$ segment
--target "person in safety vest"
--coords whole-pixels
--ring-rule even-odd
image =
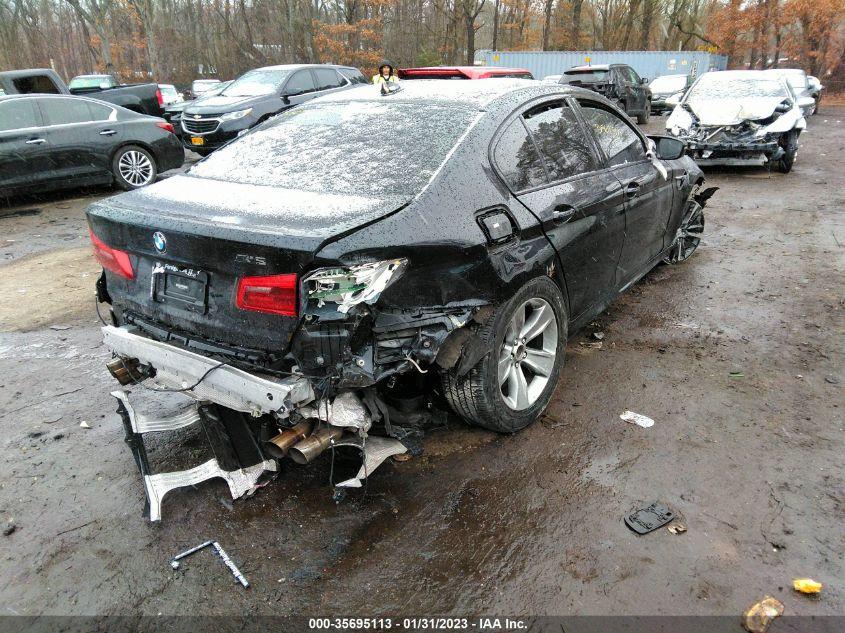
[[[383,61],[380,65],[377,74],[373,76],[372,83],[376,85],[388,83],[398,83],[399,80],[395,73],[394,68],[391,63],[387,61]]]

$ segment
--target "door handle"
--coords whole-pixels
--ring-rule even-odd
[[[46,140],[42,138],[36,138],[25,141],[26,144],[37,145],[46,143]]]
[[[577,209],[575,207],[568,205],[558,205],[553,209],[552,216],[553,221],[558,224],[563,224],[569,221],[575,214]]]
[[[628,198],[632,198],[638,195],[640,187],[640,183],[636,181],[631,181],[633,182],[628,183],[625,189],[625,193]]]
[[[110,136],[116,134],[115,130],[108,129],[106,130],[100,131],[99,134],[103,136]]]

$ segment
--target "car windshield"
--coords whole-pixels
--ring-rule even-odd
[[[609,71],[605,70],[594,69],[592,70],[571,70],[566,72],[561,80],[565,82],[572,81],[576,81],[584,83],[602,83],[607,80]]]
[[[762,98],[789,97],[781,81],[775,78],[759,77],[739,77],[716,72],[704,74],[691,89],[687,96],[686,102],[722,100],[734,100],[740,98]]]
[[[686,75],[668,75],[657,77],[651,82],[650,87],[652,91],[665,93],[678,92],[684,90],[687,80]]]
[[[289,75],[291,71],[283,70],[255,70],[247,73],[235,80],[221,93],[223,96],[238,97],[247,97],[271,94],[280,90],[284,82]]]
[[[192,169],[191,175],[227,181],[334,194],[389,195],[415,195],[426,185],[461,136],[475,120],[478,111],[464,106],[426,103],[353,101],[308,104],[288,111],[271,119],[254,131],[220,149]],[[378,130],[401,130],[402,134],[381,134]]]
[[[99,88],[100,85],[104,83],[111,84],[112,82],[110,76],[79,76],[72,79],[69,84],[69,89],[78,89]]]

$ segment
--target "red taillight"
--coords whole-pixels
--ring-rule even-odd
[[[134,273],[128,253],[108,246],[97,237],[89,227],[89,232],[93,247],[94,255],[98,262],[106,269],[127,279],[134,279]]]
[[[239,280],[237,291],[236,306],[241,309],[288,316],[297,316],[297,274],[281,274],[280,275],[245,277]]]
[[[156,89],[156,96],[158,103],[159,107],[163,107],[164,103],[164,99],[162,93],[160,89]]]
[[[167,122],[156,122],[156,126],[170,133],[174,133],[175,134],[174,128],[172,124]]]

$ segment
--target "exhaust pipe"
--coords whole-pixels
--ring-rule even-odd
[[[312,420],[303,420],[297,424],[281,432],[267,441],[264,446],[268,454],[278,459],[285,457],[292,446],[303,440],[311,433],[313,425]]]
[[[311,462],[329,447],[332,442],[340,439],[343,435],[345,431],[341,428],[333,426],[329,426],[320,429],[297,443],[290,449],[289,453],[294,462],[303,465]]]

